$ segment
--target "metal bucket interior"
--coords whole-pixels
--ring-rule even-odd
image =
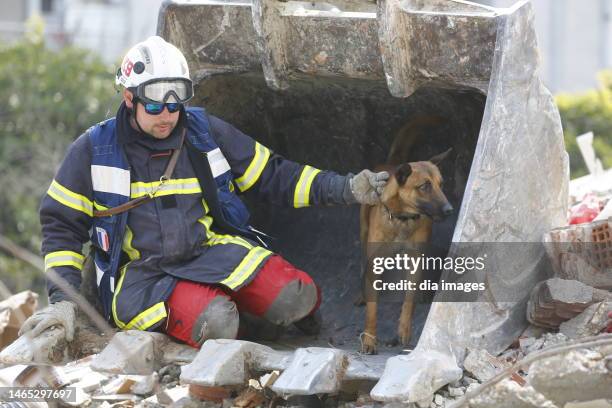
[[[465,89],[422,88],[407,98],[392,98],[384,81],[370,81],[316,77],[297,78],[284,92],[268,88],[261,74],[223,74],[202,80],[197,86],[193,105],[205,107],[209,113],[223,119],[278,153],[291,160],[344,174],[385,163],[391,145],[398,130],[408,125],[415,144],[406,155],[406,161],[426,160],[452,146],[453,154],[440,165],[444,181],[444,190],[456,213],[443,222],[434,224],[432,242],[438,247],[448,249],[454,230],[474,154],[487,97],[478,91]],[[359,349],[359,335],[363,329],[365,307],[354,306],[354,302],[361,290],[361,254],[359,238],[359,206],[312,207],[297,209],[280,207],[263,203],[247,193],[244,197],[252,213],[252,225],[274,237],[270,248],[312,276],[322,291],[323,331],[315,338],[300,336],[296,330],[288,330],[278,343],[297,347],[314,346],[332,346],[354,351]],[[381,353],[397,353],[402,347],[391,346],[394,340],[401,304],[382,300],[379,304],[378,334]],[[426,303],[418,304],[414,317],[411,346],[416,345],[429,308]]]

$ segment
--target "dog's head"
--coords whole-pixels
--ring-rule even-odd
[[[427,161],[404,163],[397,168],[387,184],[381,197],[381,201],[388,205],[393,201],[394,207],[399,207],[400,212],[414,213],[426,216],[438,221],[450,215],[454,210],[442,190],[443,179],[437,165],[450,154],[452,148],[431,158]]]

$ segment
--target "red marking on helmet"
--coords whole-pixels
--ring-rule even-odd
[[[126,59],[123,70],[124,70],[124,74],[129,77],[132,71],[134,64],[128,59]]]

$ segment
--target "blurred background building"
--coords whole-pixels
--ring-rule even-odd
[[[24,31],[25,21],[34,14],[40,14],[46,21],[46,33],[49,47],[60,47],[69,43],[95,50],[109,63],[115,63],[130,45],[156,32],[158,9],[163,0],[0,0],[0,39],[13,40],[20,37]],[[564,91],[573,92],[596,87],[596,72],[612,65],[612,0],[532,0],[536,16],[536,24],[543,63],[543,78],[550,89],[554,92]],[[513,4],[515,0],[475,0],[479,3],[499,7],[506,7]]]
[[[0,0],[0,39],[10,41],[14,40],[23,35],[29,16],[40,15],[45,21],[45,33],[47,45],[52,48],[58,48],[69,44],[94,50],[100,54],[104,60],[110,63],[116,63],[130,46],[156,32],[158,10],[164,0]]]

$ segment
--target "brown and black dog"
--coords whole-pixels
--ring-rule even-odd
[[[368,248],[368,243],[404,243],[413,248],[424,246],[430,241],[433,221],[441,220],[453,212],[453,208],[442,190],[442,177],[437,164],[448,156],[452,148],[426,161],[404,163],[398,166],[387,165],[378,167],[377,171],[388,171],[391,176],[381,195],[381,203],[374,206],[365,205],[361,207],[360,222],[360,236],[367,264],[364,276],[366,311],[365,329],[361,336],[363,353],[376,353],[377,293],[373,288],[374,280],[378,279],[373,272],[373,253]],[[411,336],[411,328],[414,303],[414,291],[406,291],[398,326],[398,335],[400,343],[407,346]],[[420,281],[421,271],[417,271],[410,279],[416,282]]]

